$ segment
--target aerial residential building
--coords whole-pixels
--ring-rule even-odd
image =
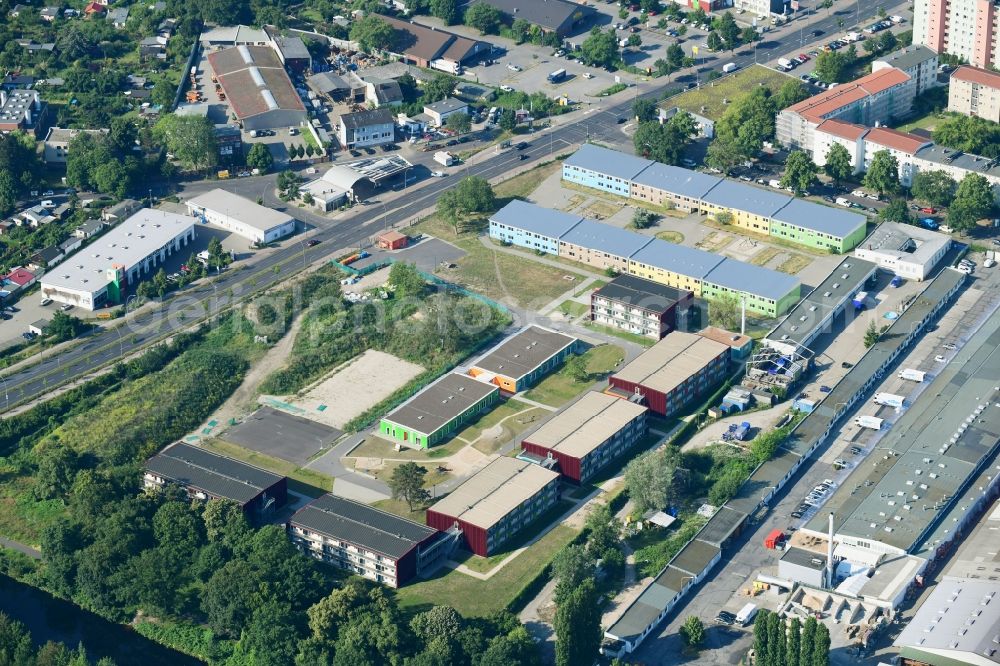
[[[703,281],[713,269],[722,262],[724,257],[698,249],[675,244],[654,238],[640,250],[629,257],[629,274],[678,289],[691,292],[697,297],[701,297]],[[756,285],[747,285],[748,289],[756,288]]]
[[[461,529],[463,544],[476,555],[487,557],[495,553],[521,530],[543,515],[559,498],[559,474],[540,465],[510,457],[501,456],[488,464],[427,510],[426,519],[428,525],[442,531]]]
[[[621,152],[603,148],[586,142],[572,155],[563,162],[562,178],[567,181],[626,197],[630,197],[630,184],[642,171],[656,163]]]
[[[877,72],[884,69],[891,68],[899,69],[911,77],[915,85],[916,95],[919,95],[933,87],[941,85],[938,79],[938,54],[926,46],[918,44],[913,44],[892,52],[881,58],[875,60],[872,64],[872,71]]]
[[[379,108],[342,114],[338,119],[337,130],[338,140],[343,148],[350,148],[382,145],[394,143],[395,139],[395,125],[392,112],[384,108]]]
[[[40,280],[41,297],[91,310],[122,302],[125,293],[143,279],[150,279],[158,267],[162,266],[168,256],[183,251],[195,237],[195,223],[192,218],[160,210],[144,208],[119,224],[85,250],[73,255],[56,269],[48,271]]]
[[[927,46],[937,53],[946,53],[958,57],[976,67],[986,68],[1000,61],[1000,51],[997,4],[988,0],[916,0],[913,7],[913,43]]]
[[[303,506],[289,520],[287,530],[292,542],[303,552],[319,560],[390,587],[398,588],[419,574],[430,573],[440,564],[445,553],[439,538],[438,530],[351,500],[330,494],[325,494]]]
[[[868,131],[864,137],[865,147],[863,167],[860,171],[867,171],[875,154],[882,151],[886,151],[897,160],[899,180],[902,185],[906,187],[910,186],[918,168],[914,158],[918,151],[925,147],[933,145],[931,141],[921,136],[883,127],[875,127]]]
[[[534,204],[515,199],[490,217],[489,224],[489,235],[501,242],[554,255],[559,255],[559,239],[581,221],[582,217],[557,210],[543,208]]]
[[[104,129],[96,130],[87,130],[67,129],[55,127],[50,127],[46,134],[43,145],[43,159],[46,164],[66,164],[70,141],[80,134],[90,134],[96,136],[106,135],[108,131]]]
[[[496,385],[475,379],[467,375],[455,373],[448,373],[416,394],[382,419],[379,425],[379,433],[399,445],[420,449],[426,449],[457,433],[464,425],[498,401],[500,389]]]
[[[815,129],[813,135],[813,143],[811,148],[813,161],[819,166],[825,166],[827,157],[834,144],[838,144],[846,149],[850,157],[850,161],[855,173],[860,172],[864,164],[864,137],[870,129],[865,126],[834,119],[822,121]]]
[[[650,243],[650,237],[610,225],[590,220],[583,219],[559,238],[559,256],[585,264],[601,271],[611,270],[618,273],[622,273],[628,271],[628,258]]]
[[[525,453],[538,458],[540,465],[553,460],[562,476],[579,485],[588,482],[596,474],[639,442],[647,432],[647,408],[625,399],[592,390],[564,410],[555,415],[523,440],[522,448]]]
[[[294,232],[296,223],[295,219],[279,211],[265,207],[233,193],[218,188],[188,200],[186,204],[189,214],[226,229],[253,242],[263,244],[270,243]]]
[[[630,185],[630,196],[658,206],[674,207],[687,212],[699,211],[707,194],[724,180],[720,177],[714,176],[700,172],[654,162],[632,178]]]
[[[284,477],[237,460],[216,454],[200,447],[179,442],[170,446],[146,461],[143,482],[146,488],[157,489],[169,484],[181,486],[191,498],[201,500],[224,499],[237,503],[250,519],[260,519],[285,504],[287,497],[287,481]]]
[[[955,70],[950,78],[948,110],[970,116],[975,116],[995,122],[1000,122],[1000,74],[989,70],[968,66],[962,66]]]
[[[910,75],[894,67],[886,67],[853,81],[842,84],[793,105],[779,112],[776,119],[776,137],[778,142],[787,148],[798,148],[811,151],[814,145],[813,132],[824,120],[835,119],[872,127],[877,123],[885,124],[891,120],[905,117],[911,113],[913,100],[916,94],[917,83]]]
[[[41,99],[40,94],[37,90],[23,89],[15,89],[10,91],[0,90],[0,132],[12,132],[20,130],[37,134],[43,125],[48,106]]]
[[[929,277],[935,267],[947,253],[951,246],[950,236],[913,225],[884,222],[861,244],[853,251],[856,257],[872,262],[884,269],[909,280],[921,281]]]
[[[709,301],[731,296],[745,304],[748,311],[758,312],[773,317],[785,312],[796,304],[800,298],[801,285],[799,280],[792,276],[729,258],[724,258],[702,281],[700,297]]]
[[[659,340],[678,326],[678,315],[686,313],[693,303],[694,293],[623,273],[602,287],[591,292],[590,315],[592,321],[636,334]]]
[[[635,399],[641,397],[642,403],[661,416],[671,416],[688,404],[711,390],[727,376],[730,347],[726,345],[699,335],[675,331],[671,333],[610,377],[611,390],[622,397]]]
[[[560,365],[574,350],[578,339],[537,325],[531,325],[507,338],[480,358],[470,364],[469,375],[489,384],[495,385],[505,392],[514,393],[529,389],[553,369]]]

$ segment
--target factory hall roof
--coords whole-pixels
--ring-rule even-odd
[[[305,108],[275,52],[269,47],[240,45],[209,54],[208,61],[226,93],[234,113],[241,120],[275,110],[289,110],[305,112]]]

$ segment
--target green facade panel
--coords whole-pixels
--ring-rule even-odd
[[[411,448],[427,449],[446,440],[458,432],[465,424],[485,411],[499,400],[499,391],[494,391],[453,418],[433,432],[425,433],[384,418],[380,421],[379,432],[383,437],[400,443]]]

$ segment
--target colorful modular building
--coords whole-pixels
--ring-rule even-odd
[[[507,338],[472,364],[467,373],[481,382],[496,386],[507,393],[515,393],[531,387],[546,374],[559,365],[574,349],[579,339],[543,327],[532,325]]]
[[[568,182],[643,201],[656,206],[670,206],[689,212],[699,211],[714,216],[728,212],[732,226],[764,235],[772,236],[809,247],[841,253],[849,251],[859,244],[866,234],[866,218],[856,213],[801,200],[784,193],[765,189],[731,180],[632,156],[591,144],[585,144],[564,162],[562,176]]]
[[[772,317],[782,315],[797,302],[800,292],[800,280],[786,274],[726,258],[705,251],[676,244],[520,201],[513,201],[490,218],[490,236],[502,242],[583,262],[602,269],[609,268],[691,293],[696,297],[715,298],[728,292],[746,300],[748,309]]]
[[[493,554],[523,528],[544,514],[558,500],[559,474],[540,465],[510,457],[500,457],[493,461],[427,510],[426,521],[429,526],[442,531],[448,531],[457,528],[461,530],[464,545],[475,554],[486,557]]]
[[[449,373],[420,391],[381,420],[378,431],[381,435],[404,446],[420,449],[426,449],[443,441],[460,430],[463,425],[497,402],[499,398],[499,387],[459,373]]]
[[[658,340],[677,328],[678,314],[686,312],[693,305],[693,293],[624,273],[607,284],[591,292],[590,317],[594,322]]]
[[[438,530],[348,499],[329,494],[325,494],[302,507],[292,516],[287,525],[288,536],[299,550],[321,561],[346,570],[368,579],[395,588],[400,586],[417,575],[432,572],[446,557],[448,544]]]
[[[523,456],[530,456],[542,466],[552,460],[564,478],[575,483],[585,483],[610,463],[635,446],[645,435],[648,428],[646,407],[613,395],[592,391],[550,419],[522,441]]]
[[[609,381],[611,394],[631,399],[639,399],[652,411],[662,416],[671,416],[697,398],[706,394],[727,376],[730,346],[699,335],[676,331],[668,335],[612,376]]]

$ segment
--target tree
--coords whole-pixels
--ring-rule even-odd
[[[80,464],[79,455],[68,447],[59,444],[45,447],[41,450],[34,453],[37,462],[33,494],[39,500],[62,498],[72,486],[75,476]]]
[[[990,159],[1000,157],[1000,124],[975,116],[965,116],[954,114],[943,122],[937,125],[932,135],[935,142],[946,147],[984,156]]]
[[[685,642],[689,647],[698,648],[704,641],[706,634],[704,625],[698,616],[691,615],[686,618],[680,630],[680,632]]]
[[[727,48],[731,51],[735,49],[739,44],[740,29],[735,20],[731,12],[727,11],[717,20],[717,29],[722,40]]]
[[[818,168],[806,152],[799,150],[793,150],[789,154],[785,164],[785,169],[780,182],[781,187],[791,187],[797,194],[801,194],[818,183],[817,178]]]
[[[153,129],[154,134],[185,168],[198,171],[210,168],[218,163],[218,146],[213,124],[206,116],[178,116],[171,113],[160,118]]]
[[[251,147],[246,160],[247,166],[257,169],[263,174],[269,172],[273,165],[273,158],[266,144],[260,143],[256,143]]]
[[[878,342],[880,335],[879,331],[873,319],[866,329],[864,337],[864,346],[868,349]]]
[[[531,27],[531,25],[525,18],[516,18],[511,25],[511,33],[516,43],[521,44],[528,38]]]
[[[566,359],[564,366],[564,370],[567,376],[579,383],[583,383],[588,381],[590,377],[586,361],[582,355],[573,355]]]
[[[632,106],[632,110],[633,114],[639,122],[645,122],[655,120],[657,107],[654,101],[646,98],[636,98]]]
[[[556,635],[556,666],[573,666],[592,663],[596,659],[602,637],[600,603],[593,578],[588,578],[568,594],[558,606],[553,623]]]
[[[249,564],[240,558],[227,563],[213,575],[206,584],[201,594],[201,607],[206,616],[209,626],[218,633],[237,638],[249,619],[256,604],[259,581],[257,575]]]
[[[741,303],[739,298],[734,294],[728,293],[720,296],[710,301],[709,310],[709,318],[711,323],[716,326],[729,330],[735,330],[739,327],[741,319]]]
[[[727,108],[716,125],[717,140],[730,141],[738,147],[745,159],[755,157],[760,151],[765,140],[773,139],[775,132],[775,104],[767,88],[759,87],[735,100]]]
[[[665,74],[669,75],[683,68],[687,57],[679,44],[675,42],[671,44],[667,47],[665,64],[666,68]]]
[[[968,173],[959,184],[953,201],[949,209],[947,218],[949,225],[958,230],[967,230],[972,228],[978,220],[988,216],[994,208],[994,199],[991,185],[985,177],[976,173]]]
[[[513,131],[517,125],[516,113],[511,109],[504,109],[500,114],[498,121],[498,124],[500,128],[506,131]]]
[[[810,95],[804,86],[799,81],[789,80],[783,84],[779,91],[775,96],[774,101],[775,110],[781,110],[808,98]]]
[[[760,39],[760,35],[754,27],[748,26],[741,31],[740,40],[744,43],[750,45]]]
[[[153,288],[156,294],[161,298],[165,295],[169,287],[169,283],[165,270],[161,267],[158,272],[153,275],[152,282]]]
[[[715,214],[715,220],[721,224],[726,225],[732,224],[734,220],[734,216],[731,212],[727,211],[721,211]]]
[[[630,34],[626,42],[629,47],[636,48],[642,45],[642,41],[640,35],[636,34]]]
[[[854,64],[854,60],[850,55],[850,51],[846,52],[838,51],[828,51],[820,53],[815,62],[814,71],[818,78],[829,83],[840,83],[845,81],[850,74],[850,68]]]
[[[456,79],[444,73],[438,73],[423,85],[423,99],[427,102],[432,102],[439,101],[451,95],[455,89],[456,83]]]
[[[822,8],[827,9],[829,17],[831,9],[833,6],[833,0],[822,0],[822,2],[818,5]]]
[[[460,16],[460,12],[457,0],[430,0],[430,9],[432,15],[442,20],[447,25],[452,25],[458,23]]]
[[[889,221],[907,224],[912,224],[914,221],[906,202],[905,198],[895,198],[890,201],[888,205],[880,210],[877,215],[877,219],[881,221]]]
[[[722,39],[716,31],[712,31],[708,33],[706,44],[707,48],[712,51],[719,51],[723,49],[724,45]]]
[[[649,210],[642,208],[637,208],[632,216],[631,226],[636,229],[645,229],[653,225],[657,217]]]
[[[598,27],[594,27],[581,45],[580,58],[586,65],[610,67],[618,60],[617,38],[614,30],[602,31]]]
[[[785,666],[800,666],[801,644],[801,623],[798,617],[793,617],[788,628],[788,635],[786,645],[786,650],[784,662]]]
[[[874,154],[863,180],[863,185],[881,195],[897,191],[899,184],[899,169],[897,159],[887,150],[880,150]]]
[[[218,237],[213,237],[210,241],[207,249],[208,255],[207,265],[219,271],[231,262],[232,258],[231,254],[225,251]]]
[[[446,120],[446,127],[460,134],[463,134],[469,132],[471,128],[471,120],[469,115],[464,113],[452,113]]]
[[[676,123],[672,120],[662,124],[652,121],[639,124],[633,137],[636,153],[662,163],[675,165],[680,163],[685,149],[690,142],[691,137],[683,135],[683,120]]]
[[[489,645],[478,662],[479,666],[509,666],[513,664],[521,666],[541,666],[541,662],[536,644],[523,626],[519,626],[506,635],[497,636],[490,641]]]
[[[433,607],[429,610],[418,614],[411,619],[410,626],[416,636],[427,642],[435,638],[454,639],[462,629],[463,620],[456,610],[449,606],[443,605]]]
[[[480,177],[472,176],[461,180],[455,188],[447,191],[440,195],[437,202],[437,210],[440,215],[458,228],[470,214],[490,212],[495,209],[496,205],[495,195],[489,182]]]
[[[770,611],[766,609],[761,609],[757,614],[755,619],[753,631],[753,637],[754,653],[758,663],[764,666],[771,666],[767,663],[768,645],[768,633],[769,625],[768,618]]]
[[[738,145],[733,141],[716,137],[710,144],[706,153],[705,162],[708,166],[718,169],[727,175],[736,166],[746,160],[746,157]]]
[[[392,286],[396,296],[404,298],[421,295],[426,287],[426,283],[414,264],[405,262],[394,262],[390,270],[388,284]]]
[[[80,335],[88,329],[90,326],[77,317],[58,310],[52,317],[45,333],[49,336],[56,342],[60,342],[72,339]]]
[[[818,624],[816,630],[813,646],[811,662],[811,666],[828,666],[831,641],[829,630],[826,624]]]
[[[850,178],[854,171],[851,161],[850,155],[846,148],[840,143],[833,143],[830,148],[827,154],[824,169],[827,175],[831,177],[836,185]]]
[[[597,557],[605,557],[609,551],[618,549],[620,538],[620,523],[612,513],[609,504],[597,504],[588,512],[585,522],[585,527],[589,532],[587,543],[587,549]]]
[[[595,558],[582,544],[569,544],[557,552],[551,563],[552,579],[556,582],[554,597],[557,604],[561,603],[586,580],[592,578],[595,574]]]
[[[664,451],[651,451],[638,456],[629,462],[625,469],[624,476],[625,486],[637,512],[641,514],[650,511],[661,511],[667,509],[669,504],[678,497],[676,466],[672,458]]]
[[[0,169],[0,215],[5,215],[14,210],[18,195],[18,190],[11,172],[5,169]]]
[[[955,196],[958,185],[954,179],[946,172],[942,170],[920,171],[913,179],[911,187],[911,192],[913,196],[933,206],[945,207],[951,204]]]
[[[481,2],[477,2],[466,9],[464,18],[465,24],[477,29],[483,34],[497,34],[503,18],[499,10],[492,6]]]
[[[878,48],[880,53],[888,53],[896,49],[899,44],[898,38],[896,36],[891,30],[885,30],[878,39]]]
[[[411,513],[416,505],[421,505],[430,498],[430,494],[423,486],[427,469],[413,462],[405,462],[394,469],[388,484],[391,490],[393,499],[406,501]]]

